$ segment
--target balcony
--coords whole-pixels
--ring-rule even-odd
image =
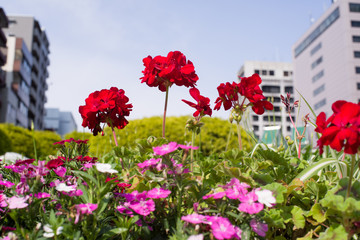
[[[31,116],[35,116],[36,114],[36,106],[32,103],[30,103],[29,106],[28,112],[29,111],[28,115]]]
[[[27,128],[28,126],[28,121],[27,114],[25,115],[22,111],[21,113],[20,109],[17,109],[16,114],[16,118],[20,125],[23,127]]]
[[[37,100],[38,97],[36,91],[33,87],[30,87],[30,95],[33,99]]]

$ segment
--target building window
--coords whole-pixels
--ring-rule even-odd
[[[261,73],[263,75],[267,75],[267,70],[262,70]]]
[[[360,4],[354,3],[349,3],[349,6],[350,12],[360,12]]]
[[[283,74],[283,76],[289,76],[289,72],[288,71],[284,71]]]
[[[355,42],[360,42],[360,36],[352,36],[352,41]]]
[[[326,104],[326,99],[325,98],[321,100],[314,105],[314,109],[316,110],[320,108]]]
[[[268,93],[280,93],[280,86],[268,86],[264,85],[263,87],[262,85],[262,91]]]
[[[255,68],[254,73],[259,74],[260,74],[260,71],[256,69]]]
[[[313,83],[320,79],[320,78],[324,76],[324,72],[322,69],[321,71],[314,76],[313,75],[312,81]]]
[[[311,50],[310,55],[312,55],[316,53],[320,48],[321,50],[322,45],[321,42],[318,44]]]
[[[259,117],[257,115],[253,115],[255,116],[252,116],[253,121],[258,121]]]
[[[360,74],[360,67],[355,67],[355,70],[356,74]]]
[[[274,75],[274,70],[269,70],[269,74],[270,76],[274,76],[275,74]]]
[[[360,27],[360,21],[351,21],[351,26],[354,27]]]
[[[317,66],[323,61],[322,57],[319,58],[315,61],[312,63],[311,68],[313,69]]]
[[[274,103],[281,102],[281,101],[280,97],[273,97],[273,101]]]
[[[360,83],[358,81],[357,86],[357,90],[360,90]]]
[[[288,127],[286,128],[289,133],[291,131],[291,127],[290,126],[286,126]]]
[[[334,22],[339,18],[340,14],[339,8],[337,7],[327,18],[323,20],[319,26],[311,32],[309,36],[304,39],[295,49],[295,57],[297,57],[299,55],[313,42]]]
[[[281,120],[281,116],[263,116],[263,120],[266,121],[273,121],[280,122]]]
[[[280,112],[281,110],[279,106],[274,106],[274,111],[276,112]]]
[[[255,125],[253,125],[253,127],[254,131],[258,131],[259,130],[259,126]]]
[[[285,93],[293,93],[293,87],[291,86],[286,86],[285,89]]]
[[[325,84],[323,84],[317,88],[313,91],[313,96],[315,96],[324,91],[325,89]]]
[[[360,58],[360,51],[354,51],[354,58]]]

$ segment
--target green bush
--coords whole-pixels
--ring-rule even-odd
[[[2,155],[6,153],[7,152],[11,152],[12,150],[11,140],[10,139],[6,133],[6,132],[0,129],[0,155]]]
[[[46,157],[50,155],[54,155],[57,153],[57,149],[55,145],[53,143],[61,141],[61,139],[60,135],[54,132],[48,131],[34,131],[34,135],[36,143],[36,147],[37,155],[38,159],[43,159]]]
[[[219,153],[227,149],[238,148],[237,128],[235,124],[231,124],[227,120],[223,120],[219,118],[212,118],[205,117],[201,121],[205,123],[201,130],[200,134],[196,136],[195,145],[199,146],[201,141],[201,150],[204,154]],[[151,117],[131,121],[123,130],[115,129],[119,146],[134,147],[137,139],[144,139],[150,136],[161,138],[162,134],[162,117]],[[166,122],[166,139],[169,141],[173,141],[184,144],[191,141],[192,137],[192,133],[185,129],[186,121],[192,117],[188,116],[181,116],[179,117],[167,117]],[[99,136],[95,137],[91,135],[89,136],[90,152],[92,155],[99,156],[107,152],[115,145],[111,129],[107,127],[104,131],[104,136]],[[249,136],[242,130],[243,149],[249,149],[252,143]],[[66,138],[72,137],[76,139],[84,134],[79,132],[66,135]]]
[[[23,155],[30,158],[33,158],[34,156],[33,138],[30,131],[27,129],[11,124],[0,124],[0,130],[3,130],[6,134],[10,140],[11,147],[12,145],[11,151],[22,154]]]

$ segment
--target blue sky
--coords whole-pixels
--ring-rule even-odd
[[[240,0],[184,0],[180,1],[170,0],[103,0],[0,0],[0,4],[8,15],[30,15],[35,17],[46,30],[50,43],[49,89],[46,94],[48,99],[46,107],[56,107],[63,111],[71,111],[78,125],[78,129],[81,130],[81,117],[78,111],[78,107],[85,104],[85,100],[91,92],[114,86],[124,89],[134,107],[129,119],[137,119],[145,117],[162,115],[163,111],[165,95],[156,88],[151,88],[141,82],[143,66],[142,59],[147,56],[166,55],[169,51],[180,50],[194,64],[199,80],[197,85],[202,95],[209,97],[213,108],[217,93],[217,87],[220,83],[236,81],[238,71],[245,60],[262,61],[276,61],[291,62],[292,58],[291,48],[294,43],[310,26],[310,18],[318,19],[331,4],[331,0],[254,0],[250,1]],[[192,100],[187,88],[174,86],[170,90],[168,110],[168,116],[191,115],[194,111],[180,99]],[[229,113],[222,109],[213,113],[215,117],[227,118]]]

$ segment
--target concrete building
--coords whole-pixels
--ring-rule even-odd
[[[1,7],[0,9],[0,89],[4,88],[6,86],[5,79],[5,73],[1,68],[6,62],[6,44],[7,40],[5,35],[3,31],[3,28],[7,28],[8,26],[8,19],[3,9]],[[0,96],[0,109],[1,107],[1,98]]]
[[[46,113],[44,119],[45,126],[45,130],[56,131],[59,135],[64,136],[64,135],[73,131],[77,130],[77,126],[73,116],[71,112],[66,112],[61,111],[57,108],[46,108]]]
[[[0,122],[5,122],[24,127],[25,128],[29,128],[31,123],[29,122],[28,115],[30,104],[31,67],[32,57],[23,39],[12,36],[7,36],[7,59],[6,63],[2,68],[6,73],[6,81],[5,88],[0,89],[0,98],[2,103],[0,109]]]
[[[317,114],[324,111],[328,116],[332,113],[331,108],[332,103],[338,100],[345,100],[358,103],[360,100],[360,0],[339,0],[333,2],[329,9],[316,21],[312,25],[293,46],[294,82],[295,88],[301,93]],[[300,115],[303,116],[310,112],[303,100]],[[301,97],[297,94],[297,98]]]
[[[249,77],[255,73],[259,74],[262,80],[262,84],[260,86],[263,91],[263,95],[274,104],[274,111],[267,111],[262,115],[257,115],[251,110],[249,114],[249,120],[254,132],[255,136],[264,141],[268,140],[264,134],[266,129],[271,131],[275,130],[285,136],[291,135],[292,127],[290,119],[281,102],[280,95],[286,96],[286,92],[293,94],[293,67],[291,63],[279,62],[246,61],[239,71],[239,77]],[[291,114],[294,121],[295,121],[295,114]],[[274,136],[268,138],[274,139]]]
[[[9,26],[3,30],[7,36],[14,36],[17,38],[22,38],[26,46],[28,47],[32,57],[32,62],[30,66],[31,70],[31,80],[29,86],[29,103],[27,115],[29,124],[33,121],[35,129],[39,130],[44,129],[44,120],[45,108],[44,106],[47,100],[45,93],[48,88],[46,80],[50,76],[47,69],[49,65],[49,60],[48,56],[50,52],[49,49],[49,42],[45,30],[41,28],[39,22],[34,17],[28,16],[8,16],[9,22]]]

